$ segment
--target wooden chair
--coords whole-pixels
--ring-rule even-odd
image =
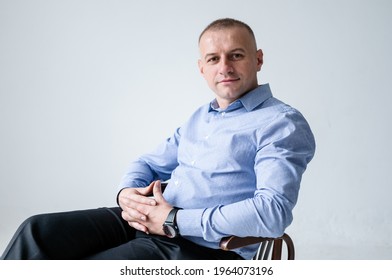
[[[287,260],[295,260],[295,251],[294,244],[290,236],[285,233],[281,237],[275,238],[253,237],[242,237],[232,236],[223,238],[220,242],[220,248],[224,250],[231,250],[253,244],[260,243],[258,250],[256,254],[253,258],[255,260],[269,260],[267,259],[276,260],[282,260],[282,255],[283,243],[287,244],[286,245],[287,251]],[[272,256],[270,254],[272,250]]]

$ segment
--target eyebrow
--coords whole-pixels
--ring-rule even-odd
[[[236,48],[231,50],[230,49],[229,53],[238,52],[238,51],[244,53],[245,53],[245,49],[241,48]],[[207,53],[204,57],[204,59],[206,59],[211,56],[215,56],[217,54],[215,53]]]

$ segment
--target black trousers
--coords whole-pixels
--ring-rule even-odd
[[[233,252],[203,247],[181,237],[172,239],[166,237],[154,235],[148,235],[133,229],[121,217],[121,210],[118,206],[113,208],[103,208],[57,213],[42,214],[33,216],[24,221],[18,229],[0,259],[42,259],[65,260],[77,259],[126,260],[154,260],[175,259],[179,260],[196,259],[242,259],[239,255]]]

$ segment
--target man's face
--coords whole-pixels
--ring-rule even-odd
[[[198,63],[200,71],[206,80],[209,86],[215,93],[220,108],[224,109],[231,103],[249,91],[254,89],[258,86],[257,77],[257,73],[261,68],[263,60],[263,54],[261,50],[257,51],[253,38],[245,28],[236,27],[222,30],[212,30],[208,31],[201,37],[199,45],[200,53],[201,57]]]

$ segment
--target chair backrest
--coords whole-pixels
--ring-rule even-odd
[[[250,245],[259,243],[258,251],[253,258],[255,260],[269,260],[267,259],[276,260],[282,260],[283,243],[286,244],[287,258],[289,260],[294,260],[295,256],[294,244],[290,236],[286,233],[279,237],[275,238],[253,237],[240,237],[234,236],[226,237],[221,240],[220,245],[221,249],[226,250],[231,250],[242,247]]]
[[[295,251],[293,242],[289,235],[285,234],[278,238],[266,238],[261,241],[257,252],[253,258],[255,260],[269,260],[267,259],[276,260],[282,260],[283,243],[286,244],[287,252],[287,260],[294,260],[295,256]]]

